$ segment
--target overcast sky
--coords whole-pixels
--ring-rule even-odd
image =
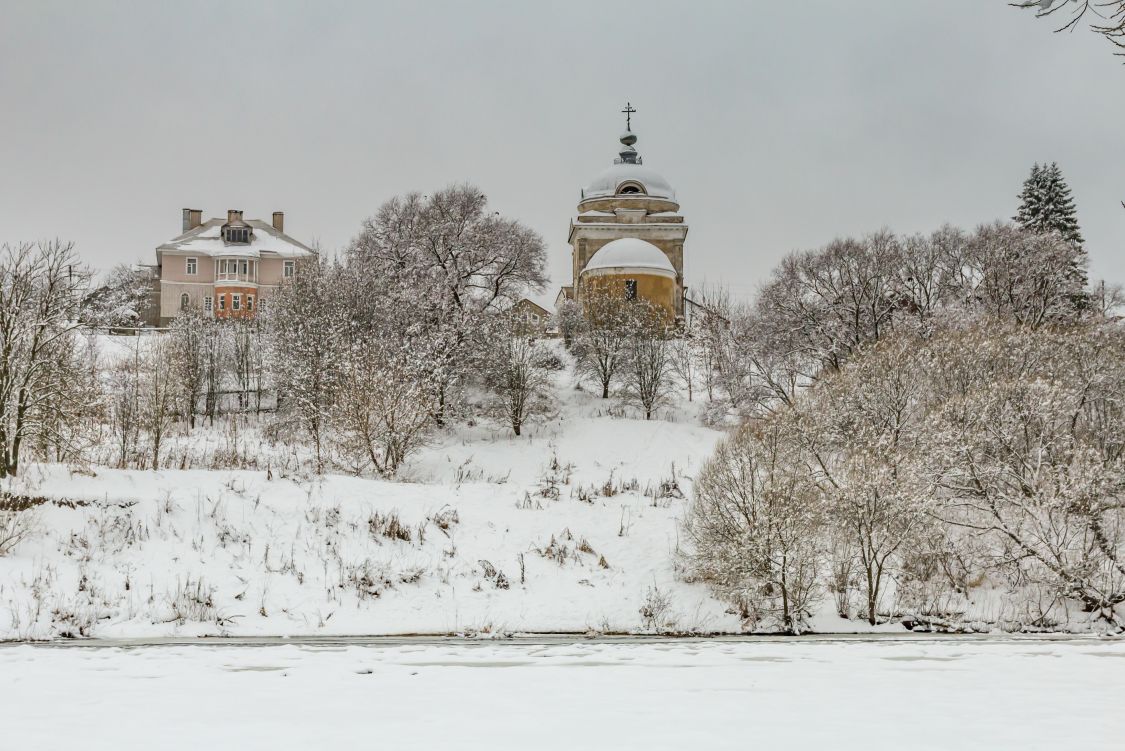
[[[568,225],[583,185],[614,159],[626,99],[639,110],[633,120],[644,162],[673,183],[691,228],[685,251],[688,283],[723,282],[740,296],[749,296],[785,253],[885,227],[904,233],[929,231],[947,222],[967,227],[1014,214],[1019,187],[1034,161],[1058,161],[1074,192],[1094,276],[1125,283],[1125,68],[1106,42],[1087,32],[1065,35],[998,0],[879,0],[566,2],[56,2],[0,0],[0,242],[59,236],[76,242],[83,259],[97,268],[154,258],[154,247],[179,233],[182,207],[200,208],[210,217],[236,207],[257,218],[284,209],[289,234],[333,251],[347,243],[366,216],[393,194],[471,180],[489,194],[495,209],[526,222],[546,238],[554,280],[546,298],[569,279]]]

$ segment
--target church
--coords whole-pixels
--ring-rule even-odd
[[[572,249],[572,283],[562,288],[556,300],[556,307],[567,299],[582,303],[584,296],[600,289],[633,300],[644,300],[666,311],[670,318],[678,319],[684,316],[685,293],[683,272],[684,244],[688,230],[672,187],[662,176],[645,166],[636,148],[637,136],[631,129],[631,116],[636,110],[628,105],[623,112],[627,115],[626,129],[620,138],[621,148],[614,162],[582,189],[576,217],[570,223],[568,242]]]

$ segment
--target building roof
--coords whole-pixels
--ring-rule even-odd
[[[550,311],[543,306],[535,302],[528,298],[524,297],[514,303],[511,309],[515,309],[521,307],[530,307],[536,310],[545,316],[550,317]]]
[[[249,244],[228,244],[222,238],[222,226],[227,223],[225,218],[212,218],[199,226],[157,247],[157,251],[176,251],[210,256],[247,257],[253,258],[271,254],[286,258],[297,258],[312,255],[314,251],[300,242],[277,230],[269,222],[253,219],[242,221],[252,229],[251,238]]]
[[[619,155],[612,166],[603,171],[582,190],[582,200],[610,197],[620,194],[620,189],[625,183],[634,182],[638,184],[647,196],[675,201],[675,192],[667,181],[659,174],[643,166],[643,161],[634,146],[637,141],[637,135],[628,129],[619,139],[622,145]]]
[[[675,192],[667,180],[653,170],[636,163],[622,162],[609,167],[592,180],[582,191],[581,196],[583,200],[617,195],[619,187],[630,181],[640,184],[648,196],[676,201]]]
[[[640,269],[675,274],[675,269],[663,251],[653,244],[638,238],[628,237],[611,241],[597,250],[582,272],[609,269]]]

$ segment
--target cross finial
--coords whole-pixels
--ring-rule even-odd
[[[631,103],[627,102],[626,108],[621,111],[622,113],[626,114],[627,118],[627,130],[631,130],[631,114],[632,114],[638,111],[634,108],[632,108]]]

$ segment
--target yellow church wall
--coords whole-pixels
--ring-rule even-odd
[[[614,240],[629,237],[637,237],[658,247],[666,256],[676,271],[678,279],[682,281],[683,267],[683,250],[686,227],[673,225],[673,237],[661,236],[644,228],[624,224],[610,229],[602,226],[595,232],[582,232],[588,228],[574,227],[577,231],[572,238],[572,270],[574,279],[580,279],[586,266],[594,255],[605,245]],[[682,315],[681,302],[682,294],[677,283],[673,282],[676,288],[670,297],[675,315]]]
[[[670,321],[675,317],[677,308],[676,301],[676,281],[668,276],[653,275],[637,273],[626,274],[604,274],[584,276],[581,281],[579,293],[579,302],[581,302],[582,296],[600,291],[619,296],[624,300],[626,293],[626,281],[637,280],[637,299],[648,301],[664,310]]]

